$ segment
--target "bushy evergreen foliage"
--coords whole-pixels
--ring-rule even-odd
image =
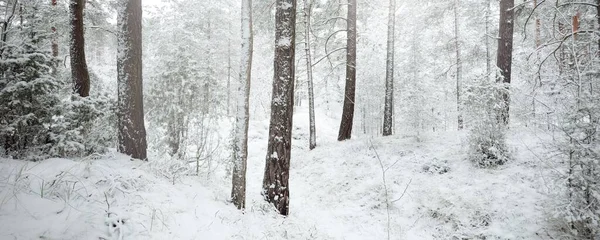
[[[500,84],[488,81],[486,77],[475,81],[467,85],[465,89],[464,96],[465,105],[470,106],[466,110],[471,120],[468,125],[469,131],[469,157],[472,162],[481,167],[492,167],[505,164],[509,159],[509,154],[506,143],[506,126],[501,122],[499,114],[503,106],[504,102],[499,100],[502,92],[508,90],[504,84]]]

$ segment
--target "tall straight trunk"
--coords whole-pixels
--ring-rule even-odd
[[[230,116],[231,104],[231,59],[231,39],[228,39],[228,68],[227,87],[227,101],[226,105],[227,109],[227,116]]]
[[[266,163],[263,182],[263,195],[265,200],[273,204],[280,214],[284,215],[288,215],[289,211],[289,172],[291,152],[293,110],[294,106],[295,46],[296,0],[276,0],[276,24],[274,66],[274,74],[268,146],[266,158]]]
[[[310,21],[312,1],[310,4],[308,0],[304,0],[304,12],[303,10],[305,31],[304,33],[305,37],[305,49],[307,72],[308,91],[309,109],[309,123],[310,127],[309,134],[309,149],[311,150],[316,147],[316,131],[314,101],[314,88],[313,83],[312,64],[310,44]]]
[[[356,70],[356,16],[357,4],[356,0],[348,0],[347,11],[347,45],[346,68],[346,79],[342,114],[340,127],[338,137],[338,141],[346,140],[351,138],[353,124],[355,100]]]
[[[535,45],[537,49],[541,44],[541,22],[540,18],[539,18],[536,13],[535,20],[535,27],[534,31]],[[533,1],[533,5],[534,9],[538,4],[538,1],[536,0]]]
[[[51,28],[53,36],[52,34],[51,44],[52,54],[53,58],[57,58],[59,53],[58,45],[58,41],[57,30],[55,26],[52,26]],[[51,0],[51,4],[53,11],[56,11],[57,1],[58,0]]]
[[[490,0],[486,0],[485,24],[485,34],[486,54],[486,74],[488,81],[491,75],[491,63],[490,65],[491,60],[490,31],[490,17],[491,13],[490,4]]]
[[[500,38],[498,41],[497,60],[496,64],[501,74],[497,76],[497,82],[501,83],[510,84],[511,80],[512,55],[513,47],[514,17],[514,0],[500,0],[500,13],[499,30]],[[510,97],[507,91],[503,91],[501,95],[501,101],[503,101],[503,107],[500,111],[499,117],[499,121],[506,125],[509,123],[509,113]]]
[[[117,24],[118,28],[117,41],[117,52],[118,94],[118,108],[117,112],[118,122],[118,151],[125,154],[129,155],[133,158],[147,160],[147,150],[146,133],[144,121],[143,98],[142,57],[142,11],[141,0],[127,0],[119,5]]]
[[[252,0],[243,0],[241,10],[242,27],[241,31],[242,39],[242,54],[240,72],[240,82],[236,96],[236,117],[235,134],[234,159],[232,179],[232,191],[231,195],[234,205],[239,209],[245,209],[246,183],[246,174],[248,150],[248,137],[249,115],[249,102],[251,82],[251,71],[253,51],[252,16]]]
[[[459,16],[458,12],[459,8],[459,0],[455,0],[454,13],[454,25],[455,39],[456,61],[456,89],[457,111],[457,122],[458,130],[463,130],[463,117],[461,99],[461,94],[462,88],[461,84],[462,78],[462,65],[460,44],[459,21]]]
[[[85,46],[84,33],[83,12],[85,5],[85,0],[70,0],[71,26],[70,59],[71,69],[71,76],[74,84],[73,88],[74,92],[78,94],[82,97],[86,97],[89,96],[90,86],[90,79],[85,56]]]
[[[597,0],[596,2],[596,6],[597,16],[596,14],[598,26],[597,27],[598,32],[600,32],[600,0]],[[598,42],[597,57],[600,57],[600,38],[598,38]]]
[[[393,116],[394,87],[394,50],[395,16],[395,0],[390,0],[389,5],[388,23],[387,48],[386,70],[386,74],[384,112],[384,119],[382,133],[383,131],[383,136],[388,136],[393,134]]]

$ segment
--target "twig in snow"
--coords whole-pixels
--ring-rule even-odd
[[[391,201],[391,203],[394,203],[402,199],[402,198],[405,194],[412,181],[412,180],[411,178],[409,182],[406,186],[403,192],[400,197],[395,200]]]
[[[384,189],[387,217],[387,239],[390,239],[390,223],[391,221],[389,207],[390,203],[388,195],[388,191],[387,187],[385,174],[389,168],[385,168],[381,159],[372,142],[372,139],[369,139],[370,146],[371,148],[374,152],[379,162],[381,169],[382,173],[382,177]]]

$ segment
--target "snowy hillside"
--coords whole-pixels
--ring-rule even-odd
[[[242,213],[229,203],[230,179],[219,173],[212,177],[182,176],[173,180],[161,173],[167,165],[164,161],[150,158],[150,162],[131,161],[125,156],[113,153],[98,157],[75,160],[51,159],[36,163],[5,159],[0,160],[0,239],[387,239],[388,219],[390,239],[544,239],[552,235],[545,221],[544,203],[546,198],[544,177],[548,169],[534,155],[536,144],[534,135],[525,131],[513,131],[509,141],[516,157],[513,163],[494,169],[479,169],[465,159],[463,135],[455,132],[433,133],[420,138],[401,136],[387,138],[361,139],[342,142],[334,141],[336,120],[332,119],[321,120],[318,130],[320,143],[317,149],[308,152],[305,125],[306,109],[299,109],[295,115],[296,124],[290,181],[290,216],[282,217],[263,201],[260,193],[265,154],[267,126],[265,122],[252,122],[248,174],[248,195],[246,211]],[[383,183],[381,163],[386,171],[385,187]],[[386,186],[389,205],[389,217],[386,208]]]

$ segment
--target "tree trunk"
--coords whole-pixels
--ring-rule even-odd
[[[598,32],[600,32],[600,0],[597,0],[596,3],[596,4],[597,16],[596,14],[598,25]],[[598,42],[597,57],[599,57],[600,59],[600,38],[598,38]]]
[[[357,4],[356,0],[348,0],[347,11],[347,48],[346,71],[346,83],[344,97],[343,110],[338,137],[338,141],[346,140],[351,138],[353,124],[355,100],[356,69],[356,12]]]
[[[118,82],[118,108],[117,112],[118,122],[118,151],[137,159],[147,160],[147,151],[146,132],[144,123],[142,71],[142,11],[141,0],[127,0],[119,7],[117,23],[119,31],[117,35],[118,48],[117,60]]]
[[[227,109],[226,114],[227,112],[227,116],[230,116],[231,104],[231,60],[231,39],[228,39],[228,65],[227,70],[228,68],[227,87],[227,100],[226,105]],[[230,23],[230,27],[231,29],[231,25]]]
[[[295,49],[296,0],[276,0],[276,30],[275,43],[274,74],[268,147],[263,183],[263,195],[265,200],[273,204],[280,214],[284,215],[288,215],[289,211],[289,171],[291,152],[293,109],[294,105]]]
[[[305,49],[306,57],[307,75],[308,89],[309,111],[309,123],[310,127],[309,134],[309,149],[311,150],[316,147],[316,131],[314,101],[314,90],[313,83],[312,64],[310,44],[310,23],[311,9],[312,3],[308,3],[309,0],[304,0],[304,9],[303,16],[304,14],[305,38]]]
[[[486,77],[489,81],[489,79],[491,75],[491,63],[490,65],[491,59],[491,53],[490,34],[490,16],[491,12],[490,5],[490,1],[486,0],[486,4],[485,23],[485,34],[486,54]]]
[[[86,97],[89,96],[90,86],[90,80],[85,55],[84,27],[83,18],[83,12],[85,5],[85,0],[70,0],[71,26],[71,41],[70,52],[71,74],[74,85],[73,90],[82,97]]]
[[[384,136],[388,136],[393,134],[393,119],[394,83],[394,47],[395,12],[395,0],[390,0],[388,20],[387,52],[386,67],[386,74],[384,112],[384,116],[383,127],[382,131]]]
[[[456,87],[457,109],[457,122],[458,130],[463,130],[463,117],[461,100],[461,96],[462,86],[461,88],[462,67],[461,52],[460,45],[459,22],[459,16],[458,12],[459,8],[459,0],[455,0],[454,13],[455,42],[456,56]]]
[[[240,73],[240,82],[236,96],[236,117],[235,134],[234,159],[232,179],[232,191],[231,195],[234,205],[239,209],[245,209],[246,183],[246,176],[248,144],[249,108],[249,101],[251,82],[251,72],[253,49],[252,16],[252,0],[243,0],[241,9],[242,21],[242,27],[241,31],[242,37],[242,53]]]
[[[499,68],[500,74],[497,78],[497,82],[501,83],[510,84],[511,80],[512,54],[513,46],[514,18],[514,0],[500,0],[500,14],[499,29],[500,39],[498,40],[497,61],[497,67]],[[508,126],[509,118],[509,111],[510,97],[507,91],[503,91],[501,95],[501,101],[503,101],[503,107],[500,111],[499,121]]]
[[[52,38],[51,42],[52,56],[55,58],[57,58],[59,53],[58,44],[58,37],[56,31],[56,27],[54,26],[51,27],[52,33]],[[56,12],[57,1],[58,0],[51,0],[51,4],[54,12],[55,10]],[[83,21],[83,20],[84,19],[80,20]],[[82,8],[83,10],[83,5]]]

